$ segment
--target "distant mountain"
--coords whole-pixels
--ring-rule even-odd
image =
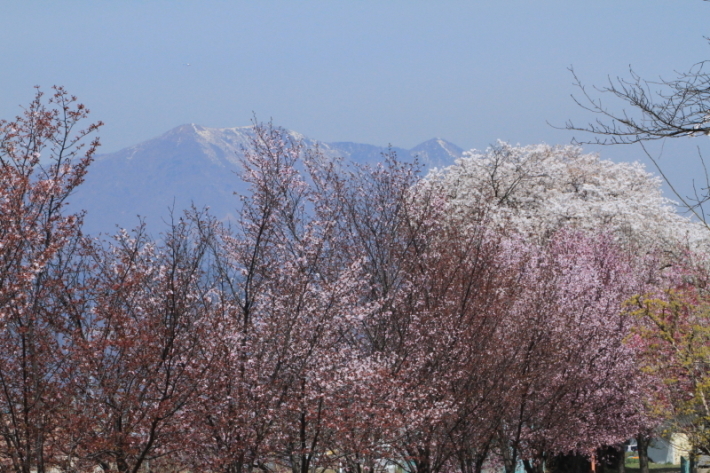
[[[208,128],[192,124],[177,127],[158,137],[111,154],[100,155],[90,167],[86,180],[71,198],[71,209],[86,209],[85,230],[93,234],[100,232],[114,233],[117,225],[126,228],[133,228],[138,222],[138,214],[145,219],[151,232],[156,233],[165,228],[160,221],[169,219],[169,209],[174,207],[177,217],[193,203],[198,207],[209,206],[211,213],[221,220],[234,219],[239,202],[234,193],[243,194],[246,190],[234,172],[238,169],[239,159],[248,143],[251,127],[225,128]],[[458,146],[440,139],[431,139],[411,149],[391,148],[402,159],[411,160],[417,157],[425,169],[452,164],[463,152]],[[389,149],[372,145],[344,142],[318,143],[321,150],[327,157],[342,157],[348,162],[374,163],[382,160],[382,155]],[[300,139],[308,146],[314,146],[317,142],[294,132],[288,132],[296,139]]]
[[[452,165],[454,160],[462,156],[463,150],[454,144],[439,138],[434,138],[418,145],[408,151],[410,156],[416,156],[422,164],[423,164],[429,169]]]

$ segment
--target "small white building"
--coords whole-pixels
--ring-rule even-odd
[[[659,438],[652,439],[648,449],[648,458],[655,463],[662,464],[671,464],[676,465],[680,464],[680,457],[683,456],[687,458],[689,457],[690,446],[686,434],[673,433],[670,440]]]

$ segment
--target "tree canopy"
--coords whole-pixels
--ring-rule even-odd
[[[454,166],[422,178],[417,167],[390,154],[377,166],[359,166],[328,159],[273,125],[256,124],[240,176],[251,189],[241,198],[238,223],[229,228],[196,208],[174,216],[159,239],[146,234],[144,226],[103,239],[81,234],[81,215],[64,215],[62,206],[89,166],[97,142],[88,145],[83,155],[75,152],[94,125],[70,138],[87,113],[60,89],[49,104],[39,94],[24,117],[2,124],[0,211],[7,224],[0,236],[0,400],[0,465],[17,473],[96,470],[137,473],[148,470],[309,473],[326,468],[358,473],[392,467],[412,473],[480,473],[486,465],[513,473],[521,460],[529,472],[565,468],[559,459],[568,454],[593,455],[598,448],[619,443],[650,423],[649,398],[656,378],[636,366],[640,345],[626,343],[637,327],[624,302],[665,280],[656,263],[657,251],[705,244],[693,223],[674,214],[655,180],[638,165],[615,165],[570,147],[500,145],[482,154],[471,152]]]

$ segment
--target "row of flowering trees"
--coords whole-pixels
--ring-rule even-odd
[[[560,197],[555,207],[538,204],[535,192],[571,193],[573,203],[602,199],[581,159],[567,148],[500,149],[422,181],[415,167],[391,156],[373,169],[325,159],[272,126],[256,126],[241,174],[251,192],[242,198],[240,218],[229,227],[194,209],[177,217],[159,239],[151,238],[142,226],[104,241],[81,233],[81,215],[66,215],[64,205],[84,177],[98,143],[80,146],[99,125],[78,128],[88,112],[60,87],[47,103],[39,93],[22,117],[0,124],[0,415],[0,464],[9,471],[155,471],[284,471],[306,473],[324,468],[359,473],[395,466],[412,473],[480,473],[485,465],[512,473],[521,461],[529,473],[557,468],[566,454],[592,455],[599,447],[615,445],[653,424],[658,387],[654,373],[637,369],[638,321],[623,303],[661,287],[669,257],[645,242],[634,244],[633,215],[614,227],[613,212],[599,213],[606,224],[562,225],[569,217],[535,221],[534,208],[571,214]],[[561,157],[574,183],[555,189],[542,160]],[[481,164],[484,178],[473,190],[465,185],[472,164]],[[650,178],[633,167],[636,185],[658,190]],[[633,204],[626,194],[617,201]]]

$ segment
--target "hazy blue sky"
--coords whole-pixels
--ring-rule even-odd
[[[192,122],[213,127],[247,126],[253,114],[322,141],[350,141],[410,147],[437,135],[466,148],[484,148],[498,138],[517,143],[567,143],[573,134],[553,129],[546,122],[562,125],[569,117],[579,122],[592,118],[572,102],[571,64],[588,84],[602,84],[608,76],[627,75],[629,64],[646,77],[668,76],[710,56],[710,47],[702,36],[710,34],[710,3],[697,0],[589,0],[343,1],[216,1],[4,0],[0,10],[0,117],[10,118],[32,97],[34,85],[62,84],[91,108],[94,118],[107,122],[101,134],[105,152],[114,151],[157,135],[180,124]],[[674,153],[685,156],[704,139],[669,145],[664,160]],[[614,159],[638,159],[641,153],[636,147],[601,151]],[[674,173],[685,166],[685,160],[674,166]]]

